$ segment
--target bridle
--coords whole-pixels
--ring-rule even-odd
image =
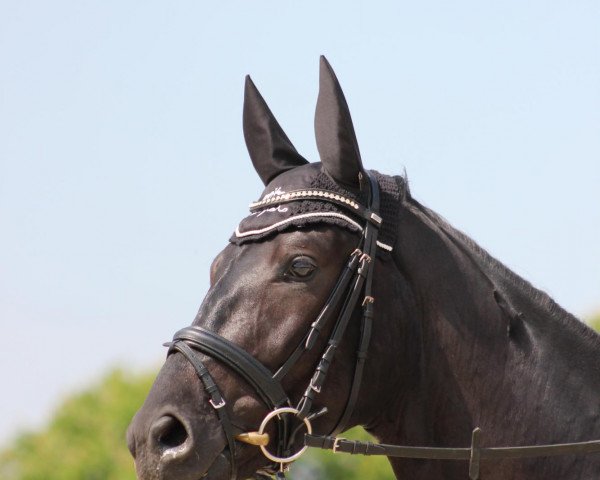
[[[230,479],[237,480],[236,440],[259,446],[265,456],[272,462],[270,469],[283,479],[285,467],[301,456],[308,447],[317,447],[343,453],[427,459],[469,460],[469,479],[478,480],[481,459],[519,458],[600,452],[600,441],[517,447],[480,448],[481,431],[477,427],[473,432],[471,446],[467,448],[446,448],[387,445],[347,440],[336,436],[345,430],[357,403],[372,330],[373,310],[372,282],[377,248],[377,237],[383,220],[379,214],[380,202],[379,185],[373,175],[366,171],[368,191],[367,206],[336,192],[320,189],[296,190],[253,203],[250,207],[251,212],[301,200],[312,200],[331,203],[363,220],[364,226],[357,248],[352,252],[326,302],[302,340],[279,369],[274,374],[258,360],[236,344],[215,333],[200,326],[190,326],[177,331],[168,347],[168,354],[179,352],[191,363],[203,385],[222,425],[230,453]],[[313,412],[312,406],[326,379],[329,368],[346,330],[351,316],[360,301],[362,305],[362,318],[353,378],[344,410],[333,431],[327,436],[313,435],[311,421],[327,412],[326,408]],[[233,425],[226,407],[226,400],[199,356],[198,352],[216,360],[239,374],[256,392],[269,411],[257,431],[235,435]],[[334,312],[339,312],[317,366],[299,402],[294,407],[281,382],[286,374],[295,366],[302,355],[313,348],[321,331],[331,323]],[[265,430],[271,419],[276,421],[276,455],[267,450],[271,440]],[[291,450],[298,433],[302,427],[306,428],[303,447],[294,454]],[[301,421],[300,425],[292,429],[289,415],[293,415]]]
[[[372,282],[377,246],[377,238],[382,219],[379,215],[380,197],[378,184],[375,178],[367,171],[368,198],[367,207],[334,191],[319,189],[298,190],[271,197],[267,200],[253,203],[250,207],[251,212],[295,201],[313,200],[332,203],[364,221],[364,226],[358,246],[351,254],[325,304],[302,340],[284,363],[274,374],[261,363],[242,348],[217,334],[200,326],[192,326],[181,329],[173,336],[173,341],[167,344],[169,353],[180,352],[192,364],[208,395],[210,403],[216,411],[225,434],[230,453],[230,476],[232,480],[236,479],[235,439],[232,422],[226,408],[226,401],[210,374],[196,352],[200,352],[222,363],[236,372],[254,389],[270,411],[254,438],[267,458],[279,466],[278,475],[283,475],[283,467],[298,458],[306,450],[306,446],[294,454],[290,451],[299,429],[292,430],[287,413],[295,415],[307,429],[307,433],[312,433],[311,420],[327,412],[326,408],[312,413],[313,402],[324,384],[330,365],[341,342],[355,308],[360,300],[363,312],[360,337],[352,383],[344,411],[332,433],[334,435],[345,430],[357,402],[372,328],[373,310]],[[328,341],[310,381],[298,403],[294,408],[281,383],[286,374],[292,369],[302,355],[313,348],[321,331],[328,325],[336,311],[339,312]],[[274,418],[277,424],[276,455],[267,450],[268,440],[264,433],[267,423]]]

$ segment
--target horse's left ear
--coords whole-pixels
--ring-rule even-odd
[[[323,166],[332,178],[345,186],[356,189],[360,187],[360,180],[359,175],[364,171],[356,137],[348,106],[341,87],[331,66],[324,56],[320,57],[320,79],[319,92],[315,116],[315,131],[318,150]]]
[[[297,151],[279,124],[251,79],[247,75],[245,85],[243,115],[243,130],[247,148],[256,171],[265,185],[281,173],[291,169],[308,163]]]

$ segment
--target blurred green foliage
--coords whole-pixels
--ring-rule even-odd
[[[98,384],[81,393],[71,396],[63,402],[46,428],[38,432],[20,434],[11,447],[0,454],[0,478],[4,480],[135,480],[133,462],[125,445],[125,431],[132,417],[140,406],[148,392],[153,379],[151,375],[132,376],[115,369]]]
[[[64,401],[47,427],[38,432],[24,433],[17,437],[8,449],[0,453],[0,480],[136,480],[133,463],[125,444],[125,431],[133,415],[141,405],[150,388],[154,375],[131,375],[117,369],[111,372],[98,383],[81,393],[73,395]],[[390,480],[395,479],[386,458],[339,455],[314,449],[310,451],[294,464],[290,477],[297,480],[320,478],[331,480],[341,479],[348,480]],[[372,440],[364,430],[356,428],[343,435],[348,438]],[[592,327],[600,332],[600,312],[587,320]]]

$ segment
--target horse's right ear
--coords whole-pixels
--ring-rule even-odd
[[[243,132],[248,151],[256,171],[265,185],[281,173],[294,168],[309,163],[297,151],[282,129],[251,79],[247,75],[245,85],[243,115]]]

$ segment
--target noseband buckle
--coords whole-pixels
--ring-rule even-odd
[[[226,404],[225,399],[223,398],[217,403],[211,398],[210,397],[209,402],[213,408],[217,410],[225,406]]]

